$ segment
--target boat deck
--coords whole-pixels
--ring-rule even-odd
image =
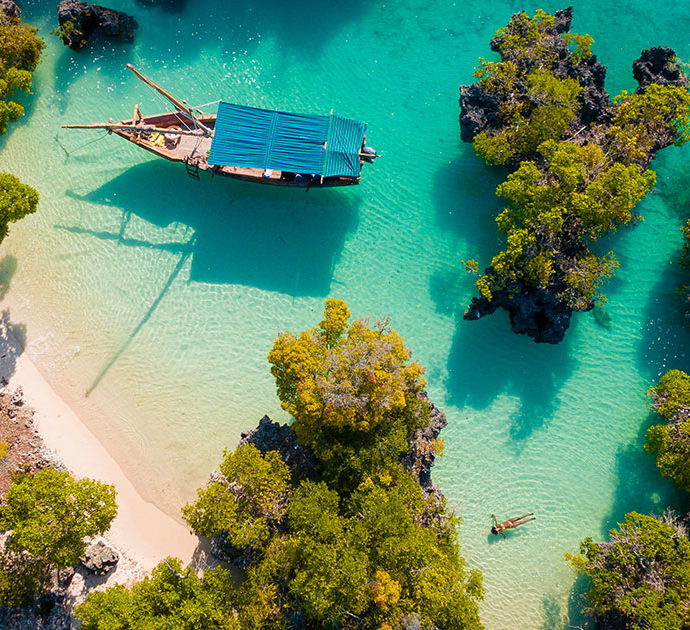
[[[194,130],[192,126],[180,121],[179,112],[169,112],[146,117],[140,120],[121,121],[120,125],[132,125],[135,129],[112,129],[114,133],[161,157],[171,161],[188,163],[188,168],[206,171],[216,175],[228,176],[244,180],[291,187],[319,186],[340,186],[358,184],[360,178],[333,177],[320,180],[304,173],[289,173],[279,170],[262,169],[247,167],[212,165],[207,162],[211,149],[212,137],[200,135],[180,135],[176,137],[163,131],[168,128],[175,129]],[[215,116],[210,116],[200,120],[213,129],[215,125]],[[146,125],[157,127],[161,132],[151,132],[144,129],[140,131],[139,127]]]

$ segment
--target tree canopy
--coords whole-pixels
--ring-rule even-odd
[[[88,479],[76,480],[67,472],[47,468],[36,473],[17,476],[10,487],[0,512],[0,530],[12,532],[5,543],[0,565],[0,604],[15,605],[23,603],[46,587],[53,571],[73,566],[85,551],[87,538],[104,533],[109,527],[116,514],[115,490],[112,486]]]
[[[594,543],[590,537],[581,542],[579,555],[566,554],[566,558],[575,570],[588,576],[590,585],[587,595],[591,610],[604,627],[624,628],[631,630],[685,630],[690,625],[690,543],[684,524],[671,514],[659,518],[631,512],[617,528],[610,531],[610,543]]]
[[[9,223],[14,223],[27,215],[35,212],[39,201],[39,196],[36,190],[20,181],[17,177],[8,173],[0,173],[0,243],[6,237],[9,231]]]
[[[645,450],[654,456],[662,476],[670,478],[681,488],[690,491],[690,375],[678,370],[670,370],[662,376],[658,385],[651,388],[648,393],[652,396],[654,409],[668,422],[650,427],[646,435]]]
[[[421,395],[424,388],[423,367],[410,359],[410,353],[400,335],[389,327],[389,320],[379,321],[372,327],[366,318],[349,323],[350,311],[342,300],[328,299],[325,306],[324,318],[317,326],[298,335],[286,332],[279,336],[268,356],[282,407],[295,418],[293,428],[300,442],[310,447],[319,459],[327,463],[333,477],[354,475],[353,485],[358,484],[365,470],[398,459],[415,430],[428,422],[429,405]]]
[[[226,451],[219,471],[182,514],[197,534],[216,537],[216,542],[246,569],[246,580],[234,589],[212,572],[175,581],[161,565],[146,588],[165,590],[167,601],[159,628],[174,618],[177,627],[189,627],[186,593],[191,588],[201,602],[215,602],[225,616],[205,619],[203,628],[343,628],[381,630],[408,627],[480,630],[477,602],[483,593],[480,573],[469,570],[459,552],[454,526],[458,519],[446,511],[442,498],[424,491],[419,482],[401,462],[416,431],[429,426],[429,404],[423,391],[422,366],[412,362],[400,336],[384,321],[371,328],[367,319],[349,323],[350,314],[345,302],[328,299],[320,325],[297,335],[282,333],[269,355],[281,403],[294,417],[295,448],[308,452],[312,466],[295,472],[279,450],[259,449],[260,441],[240,444],[234,451]],[[93,595],[77,610],[87,629],[147,628],[134,618],[137,607],[145,606],[144,621],[150,605],[141,603],[144,590],[139,584],[130,591],[120,588]],[[196,615],[197,602],[189,609]]]
[[[103,592],[92,592],[86,601],[75,609],[84,630],[238,630],[242,628],[233,607],[235,589],[229,572],[221,567],[208,570],[201,579],[194,571],[188,570],[184,574],[179,560],[170,558],[155,567],[151,576],[138,583],[129,591],[119,584]]]
[[[37,35],[38,29],[22,25],[19,19],[0,12],[0,135],[6,131],[8,122],[16,122],[24,112],[24,108],[19,102],[12,100],[14,93],[18,90],[30,93],[33,72],[38,64],[45,43]]]
[[[482,60],[475,72],[476,84],[462,95],[465,103],[485,108],[485,122],[472,138],[476,153],[491,165],[508,165],[513,171],[495,193],[507,202],[496,221],[507,245],[494,256],[486,272],[477,277],[479,296],[490,303],[500,294],[509,301],[516,296],[546,291],[568,310],[588,310],[606,298],[599,288],[618,266],[613,252],[597,253],[595,245],[597,238],[641,218],[633,210],[655,184],[656,174],[647,168],[655,151],[671,144],[682,144],[690,138],[690,101],[685,74],[674,58],[667,61],[677,72],[676,84],[651,83],[630,94],[624,92],[611,103],[603,87],[604,69],[591,54],[592,37],[562,32],[554,16],[539,9],[531,19],[525,12],[514,14],[507,26],[496,32],[490,47],[500,54],[501,61]],[[478,263],[469,260],[469,268],[476,268]]]

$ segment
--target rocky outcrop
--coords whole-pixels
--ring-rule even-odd
[[[567,43],[559,36],[570,29],[573,12],[572,7],[555,12],[555,22],[550,34],[544,41],[555,64],[552,70],[557,77],[578,79],[582,89],[578,97],[580,104],[577,119],[570,124],[574,132],[584,127],[585,133],[593,121],[602,122],[609,120],[611,116],[609,96],[605,89],[606,67],[599,63],[594,55],[575,61]],[[498,130],[504,123],[499,116],[500,100],[477,83],[460,87],[460,119],[461,137],[464,142],[472,142],[475,136],[482,131]],[[502,61],[510,61],[523,68],[529,63],[523,58],[511,54],[501,54]],[[526,93],[527,85],[515,85],[515,93]],[[494,38],[491,42],[491,49],[495,52],[499,52],[498,40]],[[517,165],[525,156],[518,156],[513,166]]]
[[[89,573],[100,576],[105,575],[114,570],[119,560],[119,554],[105,543],[101,540],[88,546],[80,560],[81,564]]]
[[[472,142],[475,136],[481,132],[490,129],[498,128],[499,124],[498,114],[500,105],[498,100],[477,84],[460,87],[460,103],[461,109],[460,120],[461,138],[463,142]]]
[[[418,482],[426,499],[435,507],[442,508],[444,501],[444,497],[437,485],[431,480],[431,469],[434,463],[439,444],[438,438],[442,429],[446,427],[448,423],[445,413],[428,400],[428,395],[424,392],[419,396],[429,403],[429,422],[427,426],[416,430],[409,444],[407,452],[402,455],[401,459],[404,469],[412,475]]]
[[[683,88],[688,88],[688,79],[681,70],[675,51],[668,47],[655,47],[641,51],[640,58],[633,63],[633,76],[639,85],[638,92],[642,91],[653,83],[664,85],[671,85]]]
[[[294,482],[310,475],[317,469],[317,463],[310,449],[298,443],[296,435],[290,425],[274,422],[266,415],[260,421],[258,427],[242,434],[238,445],[247,444],[253,444],[262,454],[272,450],[278,452],[290,471]]]
[[[490,137],[506,132],[504,137],[509,138],[514,131],[514,116],[504,113],[518,111],[528,119],[541,102],[530,86],[529,78],[537,70],[544,67],[558,79],[575,79],[581,88],[577,98],[579,103],[562,138],[577,144],[601,145],[618,111],[618,105],[612,102],[605,88],[606,69],[595,56],[585,52],[586,40],[579,41],[576,51],[571,50],[572,43],[562,36],[569,31],[573,15],[572,6],[555,13],[553,24],[545,21],[540,22],[538,43],[534,43],[531,35],[520,31],[534,26],[523,13],[513,15],[508,31],[502,31],[490,41],[492,50],[499,53],[503,62],[510,62],[518,71],[503,76],[500,72],[490,75],[491,79],[460,88],[460,119],[461,137],[464,142],[471,142],[483,131]],[[587,292],[581,292],[568,281],[569,273],[579,269],[577,262],[590,254],[584,236],[588,229],[574,212],[564,217],[563,228],[555,233],[540,225],[534,232],[535,242],[522,253],[530,261],[542,250],[550,252],[552,269],[547,285],[537,288],[524,281],[519,274],[500,273],[490,266],[485,272],[492,281],[491,297],[474,297],[464,315],[464,320],[476,320],[501,308],[508,310],[513,331],[528,335],[538,342],[559,343],[569,326],[573,310],[586,311],[595,307]],[[688,80],[678,62],[674,51],[666,46],[644,50],[633,65],[633,74],[639,84],[638,93],[642,93],[652,84],[688,88]],[[678,141],[678,131],[672,125],[660,125],[650,132],[651,140],[636,163],[644,170],[649,166],[657,151]],[[512,169],[528,159],[541,169],[545,168],[544,156],[527,142],[523,148],[509,152],[506,165]],[[514,45],[522,37],[527,44]]]
[[[62,0],[59,4],[57,9],[61,35],[64,43],[74,50],[80,50],[86,46],[90,37],[97,31],[101,32],[110,38],[117,38],[127,42],[133,41],[135,30],[138,26],[136,20],[127,14],[97,5],[91,5],[79,0]]]
[[[21,10],[16,3],[11,0],[0,0],[0,14],[4,14],[10,17],[15,18],[20,18],[21,14]]]
[[[26,405],[23,396],[23,391],[20,386],[14,390],[9,389],[4,380],[0,389],[0,456],[0,498],[4,497],[12,482],[13,475],[17,472],[34,472],[51,466],[64,471],[64,466],[53,452],[46,448],[34,425],[34,411],[30,406]]]
[[[539,289],[535,289],[518,293],[511,293],[504,291],[494,292],[491,300],[484,298],[473,298],[468,308],[463,315],[463,319],[471,321],[491,314],[500,307],[508,311],[512,330],[517,333],[527,335],[533,338],[536,342],[556,344],[563,340],[565,333],[569,326],[572,314],[572,310],[553,293],[547,290]]]

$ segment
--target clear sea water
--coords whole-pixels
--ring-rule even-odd
[[[690,204],[686,175],[690,148],[665,150],[654,163],[659,183],[640,209],[646,221],[601,243],[617,252],[622,267],[608,285],[607,326],[590,314],[577,314],[565,341],[557,346],[538,345],[510,331],[505,312],[472,324],[461,319],[474,288],[459,261],[473,256],[485,264],[500,243],[493,219],[499,207],[493,192],[504,173],[486,168],[458,135],[458,85],[470,82],[478,56],[490,57],[489,39],[518,10],[562,8],[530,2],[445,2],[423,1],[322,3],[305,0],[226,3],[194,0],[174,11],[143,7],[129,0],[109,4],[136,16],[140,26],[133,45],[99,41],[80,53],[72,52],[47,33],[56,25],[55,1],[23,1],[24,20],[39,26],[48,43],[23,122],[0,140],[0,168],[16,173],[41,192],[40,212],[13,227],[0,255],[4,313],[42,371],[99,436],[145,496],[175,515],[216,465],[224,446],[230,446],[265,413],[283,420],[265,357],[278,331],[314,326],[327,296],[344,298],[355,315],[389,316],[427,372],[430,394],[448,415],[445,452],[434,477],[464,520],[459,537],[470,564],[483,570],[487,593],[481,616],[490,630],[514,627],[549,630],[565,627],[581,590],[561,558],[585,536],[602,537],[628,510],[662,511],[665,506],[687,507],[640,449],[650,419],[644,391],[667,368],[690,369],[688,326],[675,290],[684,279],[676,263],[682,242],[678,231]],[[384,157],[365,169],[360,187],[340,190],[288,190],[206,178],[193,182],[181,167],[154,158],[113,136],[61,130],[59,124],[129,118],[135,102],[148,114],[168,108],[123,66],[129,61],[194,105],[222,99],[250,105],[357,117],[369,122],[368,140]],[[635,89],[630,65],[644,47],[667,44],[690,61],[688,2],[668,2],[660,12],[652,2],[595,2],[575,1],[574,31],[593,34],[595,51],[608,67],[608,91]],[[500,541],[488,536],[491,513],[503,518],[534,511],[538,519]]]

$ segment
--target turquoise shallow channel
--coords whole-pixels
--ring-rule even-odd
[[[232,3],[191,0],[174,12],[116,0],[108,5],[134,15],[140,24],[134,45],[95,41],[90,49],[75,54],[49,33],[56,25],[55,1],[23,1],[24,21],[39,26],[48,44],[23,121],[0,139],[0,168],[16,174],[41,192],[40,212],[14,226],[0,253],[5,315],[47,378],[105,444],[144,496],[174,515],[214,469],[225,446],[231,446],[266,413],[284,421],[265,356],[279,330],[301,330],[318,322],[326,297],[344,298],[355,315],[388,316],[426,370],[431,397],[448,415],[445,453],[433,475],[464,520],[459,530],[464,555],[484,573],[486,593],[481,615],[487,628],[559,629],[578,619],[573,613],[580,589],[561,557],[587,535],[600,538],[628,512],[686,508],[640,447],[650,417],[644,391],[665,369],[690,369],[690,337],[676,290],[683,278],[676,263],[681,248],[680,227],[690,204],[687,169],[690,147],[666,149],[654,162],[659,183],[639,208],[646,221],[611,238],[601,246],[616,251],[622,267],[606,288],[610,300],[600,316],[576,314],[565,341],[557,346],[538,345],[511,332],[505,312],[470,324],[461,315],[473,292],[473,280],[461,270],[460,259],[474,257],[486,264],[500,243],[494,221],[499,206],[493,190],[505,173],[487,168],[459,138],[458,85],[471,82],[478,56],[491,57],[489,39],[518,10],[558,10],[560,5],[525,2],[312,2],[305,0]],[[62,130],[60,124],[129,118],[136,102],[146,114],[169,108],[124,67],[128,61],[194,105],[221,99],[257,107],[340,115],[368,121],[368,140],[384,157],[364,169],[360,187],[303,192],[204,177],[198,182],[188,178],[183,167],[158,160],[112,135]],[[594,35],[594,50],[609,69],[607,87],[612,94],[635,88],[630,65],[644,47],[667,44],[689,61],[690,3],[678,0],[668,3],[575,1],[574,31]],[[500,540],[489,536],[490,514],[504,518],[533,511],[538,519]]]

